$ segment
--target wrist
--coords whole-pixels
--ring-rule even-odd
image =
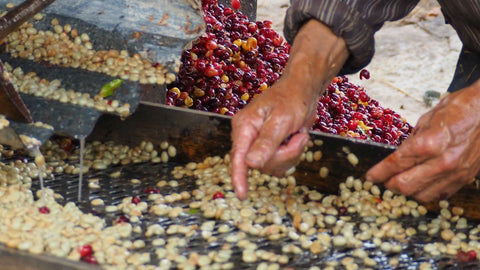
[[[320,22],[315,20],[309,20],[299,31],[292,45],[290,53],[290,58],[281,78],[294,83],[295,88],[311,96],[320,96],[333,78],[340,70],[348,57],[348,50],[344,40],[333,33],[327,26]]]

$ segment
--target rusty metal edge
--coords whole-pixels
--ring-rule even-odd
[[[165,139],[177,147],[177,158],[179,162],[200,161],[209,156],[217,155],[222,156],[230,152],[231,145],[230,134],[231,130],[230,117],[217,114],[145,102],[141,102],[136,112],[131,116],[124,120],[111,115],[103,115],[87,139],[104,141],[109,140],[128,145],[137,145],[143,140],[148,140],[157,145]],[[311,139],[324,141],[322,145],[314,145],[309,151],[322,151],[323,156],[319,161],[309,162],[300,162],[296,167],[295,176],[298,184],[308,186],[330,194],[337,194],[339,184],[349,176],[362,178],[367,170],[394,151],[397,147],[319,132],[310,132]],[[464,207],[466,217],[476,221],[480,221],[480,213],[477,209],[480,202],[480,191],[473,183],[466,186],[450,198],[451,204]],[[348,153],[352,153],[357,156],[359,163],[353,166],[348,159]],[[325,166],[329,171],[328,177],[321,178],[318,171]],[[439,210],[437,202],[426,204],[428,209],[435,212]]]
[[[0,258],[1,264],[0,269],[5,270],[53,270],[51,269],[60,270],[98,270],[103,269],[95,265],[91,265],[83,262],[64,259],[65,258],[56,257],[49,255],[38,255],[16,250],[0,245]]]

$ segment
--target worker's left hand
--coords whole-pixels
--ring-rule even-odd
[[[232,139],[233,143],[232,152],[232,183],[238,198],[243,199],[247,197],[248,186],[247,175],[248,168],[254,168],[275,176],[283,176],[288,169],[296,164],[309,140],[308,127],[312,126],[315,119],[317,95],[312,97],[305,93],[315,93],[311,91],[301,91],[294,95],[290,94],[302,83],[292,79],[286,79],[287,75],[278,81],[269,89],[256,98],[244,108],[235,114],[232,120]]]
[[[384,183],[386,187],[392,190],[417,199],[424,202],[442,199],[446,199],[472,180],[480,169],[480,80],[471,86],[450,94],[440,101],[438,105],[419,119],[418,123],[410,137],[394,152],[367,172],[366,179],[376,183]]]

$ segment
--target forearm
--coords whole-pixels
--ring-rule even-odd
[[[289,60],[282,76],[270,89],[266,91],[233,116],[232,123],[232,181],[237,195],[240,199],[244,199],[248,190],[247,181],[248,167],[262,170],[268,173],[280,176],[289,168],[296,164],[310,138],[306,130],[311,127],[315,118],[319,95],[343,65],[349,55],[344,41],[332,33],[328,27],[315,20],[311,20],[302,27],[292,45]]]
[[[334,34],[327,26],[320,22],[315,20],[310,20],[302,27],[295,38],[291,48],[289,60],[282,76],[282,80],[293,83],[291,88],[299,94],[314,98],[322,94],[325,89],[334,76],[336,76],[347,59],[349,54],[344,40]]]

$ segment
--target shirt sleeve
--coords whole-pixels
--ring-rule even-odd
[[[392,21],[397,20],[407,15],[417,4],[419,0],[291,0],[291,5],[287,11],[285,20],[284,31],[285,37],[290,44],[292,44],[297,33],[305,22],[311,19],[315,19],[325,24],[330,27],[334,34],[343,38],[347,45],[350,55],[347,61],[341,71],[341,74],[348,74],[357,72],[371,61],[374,53],[374,35],[386,21]]]

